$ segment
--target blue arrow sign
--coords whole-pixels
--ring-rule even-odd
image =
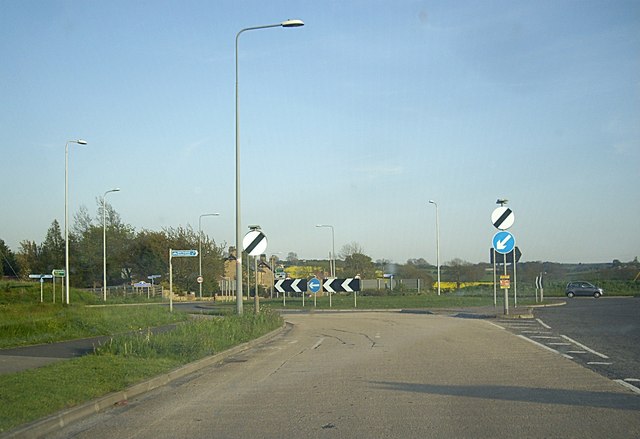
[[[174,257],[193,257],[198,256],[198,250],[192,249],[194,250],[172,250],[171,252],[171,256]]]
[[[315,293],[319,292],[321,287],[321,283],[319,279],[315,278],[313,278],[308,282],[307,286],[309,290],[313,293]]]
[[[505,254],[509,253],[514,250],[515,244],[515,238],[510,232],[506,231],[500,231],[495,234],[492,241],[494,250],[501,254]]]

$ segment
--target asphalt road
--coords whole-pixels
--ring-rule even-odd
[[[485,320],[421,314],[353,313],[287,315],[292,328],[264,345],[228,358],[220,363],[67,427],[50,437],[55,438],[252,438],[439,438],[640,437],[640,396],[609,379]]]
[[[603,297],[599,299],[581,297],[567,300],[567,305],[555,308],[543,308],[535,310],[534,315],[547,325],[556,333],[564,335],[607,357],[590,358],[584,359],[579,357],[592,357],[593,355],[570,354],[594,370],[610,378],[626,380],[640,388],[640,298],[619,298]]]

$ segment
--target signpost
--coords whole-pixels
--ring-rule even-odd
[[[243,247],[246,253],[251,256],[254,256],[254,261],[256,264],[256,281],[254,299],[254,312],[259,313],[259,300],[257,278],[257,266],[256,257],[264,253],[267,247],[267,237],[261,232],[257,226],[247,233],[243,239]]]
[[[261,254],[263,254],[267,247],[267,239],[265,235],[259,230],[252,230],[247,233],[243,239],[243,247],[247,254],[251,256],[258,256]]]
[[[515,238],[510,232],[506,231],[500,231],[495,234],[492,241],[494,250],[501,254],[505,254],[510,253],[514,250],[515,246]]]
[[[492,211],[491,218],[491,222],[499,231],[493,235],[492,246],[491,260],[494,265],[494,307],[496,304],[496,274],[495,270],[496,260],[496,252],[503,255],[504,275],[500,275],[500,288],[504,290],[504,311],[505,315],[509,315],[508,302],[508,291],[510,287],[510,279],[507,273],[507,255],[510,255],[513,263],[514,279],[514,306],[517,306],[517,296],[516,265],[517,261],[520,257],[519,250],[515,245],[515,239],[514,235],[507,231],[513,224],[515,219],[513,211],[509,208],[503,205],[507,200],[497,200],[502,205]]]
[[[169,249],[169,262],[170,278],[169,280],[170,284],[169,288],[170,306],[170,313],[173,309],[173,290],[172,285],[173,287],[172,276],[172,257],[194,257],[198,256],[198,251],[194,249],[188,250],[177,250]]]
[[[39,279],[40,283],[41,291],[41,304],[43,301],[43,289],[44,279],[53,279],[53,275],[51,274],[31,274],[30,273],[29,278],[34,279]]]
[[[510,208],[503,206],[497,208],[493,211],[491,216],[491,220],[494,226],[495,227],[500,230],[506,230],[510,228],[513,224],[515,219],[513,211]]]
[[[53,281],[53,289],[52,293],[53,297],[53,303],[55,303],[55,278],[57,277],[64,278],[66,274],[65,270],[63,269],[55,269],[52,271]],[[61,294],[64,294],[64,290],[61,290]],[[64,297],[62,296],[61,300],[64,301]],[[61,287],[63,286],[61,280]]]

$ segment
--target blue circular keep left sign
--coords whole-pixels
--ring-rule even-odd
[[[494,250],[501,254],[505,254],[509,253],[514,250],[515,244],[515,237],[510,232],[506,231],[500,231],[495,234],[492,241]]]
[[[319,279],[315,278],[313,278],[308,282],[307,286],[309,290],[313,293],[315,293],[319,292],[321,287],[321,283]]]

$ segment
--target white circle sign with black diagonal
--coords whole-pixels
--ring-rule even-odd
[[[267,238],[261,231],[257,230],[253,230],[248,232],[243,239],[243,247],[246,252],[251,256],[258,256],[264,253],[267,247]]]
[[[506,230],[510,228],[513,224],[515,219],[513,211],[510,208],[503,206],[497,208],[492,212],[491,216],[491,220],[494,226],[495,227],[500,230]]]

